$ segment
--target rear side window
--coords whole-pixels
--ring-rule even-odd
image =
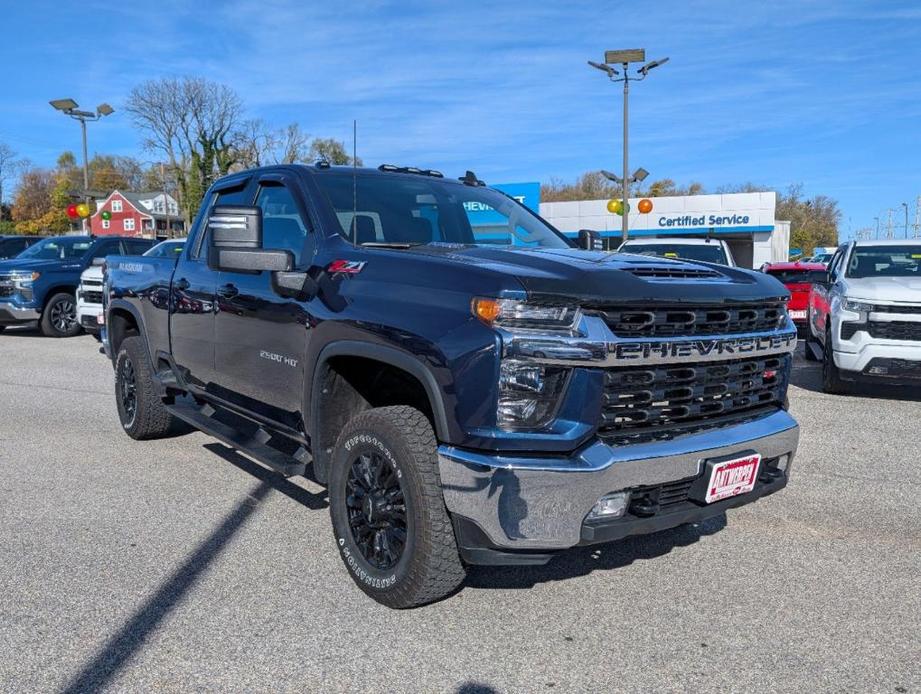
[[[126,240],[125,242],[126,250],[128,255],[141,255],[151,247],[151,242],[144,240]]]

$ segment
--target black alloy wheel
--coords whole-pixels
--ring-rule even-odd
[[[406,544],[408,532],[405,500],[399,477],[393,465],[378,452],[365,452],[352,461],[348,474],[345,487],[349,526],[352,538],[365,560],[375,568],[384,571],[391,569],[399,562]]]
[[[133,425],[137,412],[138,405],[137,388],[137,375],[132,361],[126,357],[121,360],[117,374],[117,393],[125,427],[129,428]]]

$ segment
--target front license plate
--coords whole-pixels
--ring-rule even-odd
[[[749,492],[753,489],[756,480],[761,459],[760,454],[753,454],[740,458],[718,462],[710,462],[711,470],[705,498],[707,504]]]
[[[805,320],[807,315],[807,310],[790,310],[789,313],[791,320]]]

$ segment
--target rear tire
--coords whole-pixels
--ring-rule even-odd
[[[120,421],[126,433],[133,439],[140,440],[162,438],[182,431],[183,427],[182,422],[169,413],[161,399],[157,393],[145,346],[139,336],[128,336],[122,342],[116,359],[115,374],[115,391],[117,408]]]
[[[840,369],[835,365],[833,353],[831,332],[827,332],[823,353],[822,383],[823,391],[830,394],[845,394],[848,390],[848,386],[847,382],[843,381],[840,376]]]
[[[59,292],[51,297],[43,311],[40,323],[41,333],[46,336],[58,338],[75,336],[80,332],[81,328],[76,316],[76,299],[72,294],[65,292]]]
[[[466,573],[459,556],[452,524],[444,502],[438,469],[436,440],[430,423],[420,411],[406,406],[390,406],[365,411],[348,422],[340,434],[333,452],[329,484],[330,513],[337,545],[347,569],[359,588],[378,602],[392,608],[410,608],[442,599],[452,593],[463,581]]]
[[[807,315],[807,319],[805,327],[804,344],[804,356],[807,361],[816,362],[820,360],[815,354],[811,348],[813,346],[817,344],[812,335],[812,313],[810,308]]]

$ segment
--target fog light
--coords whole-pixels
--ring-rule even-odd
[[[600,498],[588,515],[586,520],[607,519],[618,518],[624,514],[627,508],[629,499],[629,492],[618,492],[616,493],[608,494]]]

